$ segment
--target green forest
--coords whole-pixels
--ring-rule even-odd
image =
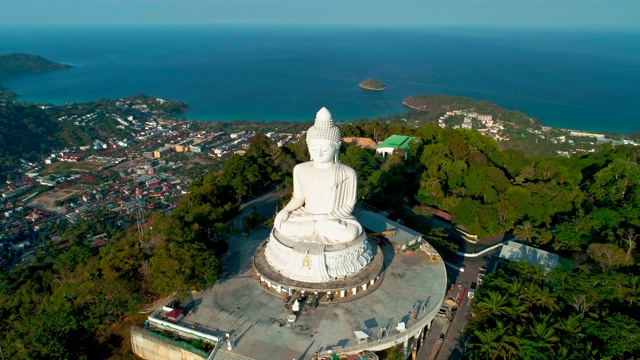
[[[631,146],[605,147],[600,152],[565,158],[526,157],[521,150],[500,150],[496,142],[472,130],[445,129],[432,125],[418,127],[375,121],[360,121],[342,126],[343,136],[364,136],[382,140],[395,133],[414,136],[408,155],[400,151],[386,158],[356,146],[343,145],[339,159],[356,170],[359,178],[359,198],[367,204],[392,212],[410,212],[415,205],[429,205],[451,213],[455,221],[481,237],[508,231],[530,244],[571,259],[575,265],[572,270],[558,270],[546,275],[537,268],[515,263],[490,274],[474,299],[474,316],[467,331],[469,358],[480,359],[520,358],[525,359],[630,359],[640,352],[638,298],[639,292],[636,241],[640,228],[640,149]],[[178,296],[213,285],[224,273],[219,259],[226,249],[225,239],[232,230],[229,224],[241,202],[266,190],[268,185],[291,190],[291,172],[295,164],[309,159],[304,139],[279,148],[264,134],[256,134],[244,156],[232,155],[220,171],[197,179],[174,209],[147,217],[143,234],[136,228],[123,231],[112,227],[108,216],[96,217],[93,222],[68,229],[65,235],[72,245],[43,252],[30,267],[18,268],[0,277],[0,346],[7,359],[35,359],[122,358],[122,334],[117,330],[149,303],[178,291]],[[109,245],[99,249],[88,246],[82,227],[103,226],[110,235]],[[436,246],[441,252],[453,251],[445,242]],[[443,241],[436,230],[426,238]]]

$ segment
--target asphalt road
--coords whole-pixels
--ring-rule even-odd
[[[240,207],[240,214],[234,218],[233,223],[234,227],[242,230],[242,219],[247,215],[254,211],[266,218],[270,218],[274,216],[276,212],[276,207],[281,198],[285,195],[285,190],[279,191],[274,189],[266,192],[243,203]]]
[[[441,343],[436,343],[439,333],[428,337],[417,357],[418,360],[455,360],[461,357],[465,348],[463,334],[464,328],[471,315],[471,300],[469,296],[469,290],[475,284],[476,288],[481,267],[487,269],[492,267],[492,257],[498,253],[499,248],[477,257],[466,257],[458,255],[444,259],[449,263],[465,269],[461,272],[447,265],[448,282],[451,287],[446,298],[453,298],[458,304],[458,309],[446,332],[445,340]],[[484,239],[479,243],[470,243],[466,241],[457,233],[451,229],[448,223],[433,218],[428,220],[428,225],[446,228],[449,235],[449,240],[457,244],[460,252],[471,254],[478,252],[503,241],[514,237],[510,234],[500,234]],[[437,353],[434,357],[433,351]]]

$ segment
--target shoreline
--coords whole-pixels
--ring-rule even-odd
[[[310,118],[302,118],[294,116],[285,116],[279,117],[273,116],[267,116],[260,118],[253,118],[249,116],[242,117],[218,116],[201,113],[195,113],[190,115],[189,109],[187,112],[174,115],[172,118],[178,120],[183,117],[185,121],[206,122],[232,122],[236,121],[247,122],[303,122],[314,121]],[[572,127],[570,128],[550,125],[546,125],[542,120],[535,118],[540,122],[540,126],[553,128],[565,131],[573,131],[591,133],[602,133],[615,135],[628,136],[629,133],[640,132],[640,127],[634,130],[630,129],[623,132],[608,130],[601,128],[584,128]],[[87,103],[107,99],[112,100],[116,98],[102,97],[100,99],[74,102],[70,101],[42,101],[24,100],[21,95],[14,92],[9,88],[0,83],[0,87],[11,92],[16,95],[14,101],[36,105],[46,105],[50,104],[59,106],[70,103]],[[339,122],[345,123],[364,118],[368,120],[373,120],[378,117],[401,115],[407,112],[399,110],[386,113],[380,113],[368,115],[354,114],[342,117]],[[399,104],[406,109],[423,112],[424,110],[414,106],[408,105],[404,100]],[[360,86],[361,90],[380,91],[387,89],[366,89]],[[485,101],[472,98],[467,98],[476,101]],[[501,105],[491,102],[491,103],[501,107]],[[126,96],[118,98],[126,98]],[[516,109],[514,111],[521,111]],[[140,93],[146,95],[146,93]]]
[[[621,60],[637,63],[637,57],[631,57],[635,38],[615,35],[597,36],[579,32],[562,37],[555,32],[526,38],[530,47],[522,48],[522,40],[513,37],[513,32],[491,32],[480,38],[471,33],[457,33],[453,31],[418,31],[412,28],[397,32],[381,31],[374,47],[370,43],[372,33],[347,32],[334,34],[310,29],[308,35],[276,30],[266,32],[253,29],[241,32],[209,30],[198,32],[154,28],[131,33],[122,29],[116,32],[91,27],[80,33],[70,31],[48,32],[49,44],[41,43],[43,31],[35,29],[26,33],[6,32],[6,52],[17,50],[40,55],[55,61],[79,66],[69,71],[2,80],[2,84],[37,100],[59,99],[72,102],[129,96],[141,92],[182,100],[190,104],[188,118],[200,121],[245,119],[258,120],[284,119],[288,121],[308,118],[308,114],[325,104],[345,120],[403,113],[402,99],[420,93],[448,94],[492,101],[508,109],[517,109],[550,125],[568,128],[583,128],[595,131],[612,130],[623,133],[637,130],[635,103],[639,90],[636,85],[638,73],[622,65]],[[387,89],[368,94],[353,85],[370,76],[384,81]],[[476,67],[475,60],[465,57],[462,48],[447,46],[460,40],[469,46],[477,46],[484,67]],[[298,56],[308,49],[332,43],[327,49],[327,61],[319,62]],[[292,41],[281,44],[279,60],[274,62],[267,43],[277,43],[288,36]],[[556,48],[558,40],[569,45],[577,43],[585,44],[584,49],[568,47],[562,55],[548,51]],[[428,47],[406,48],[407,39],[432,44]],[[381,50],[394,54],[393,59],[379,56]],[[598,60],[598,68],[584,67],[593,61]],[[155,64],[153,73],[146,72],[151,61]],[[142,44],[136,49],[131,48],[130,41]],[[222,46],[219,53],[206,50]],[[612,46],[627,51],[612,52]],[[541,67],[549,71],[536,73]],[[621,91],[600,91],[614,88]],[[589,80],[592,74],[596,83]]]
[[[540,119],[536,119],[541,127],[544,127],[556,129],[568,132],[579,132],[593,134],[598,134],[602,133],[606,134],[617,135],[628,137],[628,133],[640,132],[640,129],[636,130],[629,130],[625,132],[620,132],[608,130],[594,130],[590,129],[570,128],[572,129],[557,126],[545,125]],[[410,105],[403,101],[402,105],[412,110],[423,112],[425,112],[425,110],[415,106]],[[518,109],[514,111],[519,111]]]

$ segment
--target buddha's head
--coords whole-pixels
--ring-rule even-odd
[[[334,125],[329,111],[324,107],[317,112],[314,125],[307,131],[307,143],[311,159],[316,163],[320,164],[338,161],[338,156],[341,143],[341,137],[340,130]]]

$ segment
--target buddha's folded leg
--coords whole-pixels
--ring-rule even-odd
[[[294,221],[285,221],[277,231],[283,235],[291,237],[296,236],[307,236],[313,234],[314,230],[314,221],[310,220],[306,221],[301,221],[299,218]]]
[[[330,220],[317,221],[315,224],[315,231],[319,234],[326,238],[328,243],[338,243],[350,241],[356,238],[360,232],[360,228],[355,224],[341,220],[334,219]]]

